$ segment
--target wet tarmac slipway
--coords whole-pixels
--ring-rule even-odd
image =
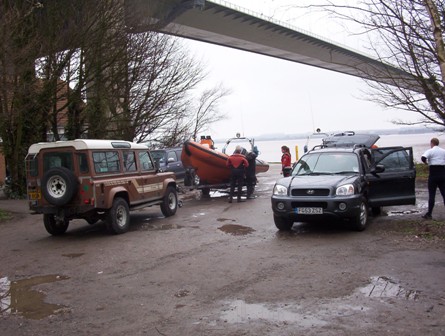
[[[329,222],[313,225],[296,223],[291,232],[278,232],[273,222],[270,201],[272,187],[279,174],[279,166],[273,164],[269,172],[260,175],[255,199],[229,205],[225,192],[212,192],[209,198],[202,198],[198,190],[179,194],[183,204],[175,216],[164,218],[158,206],[131,213],[131,230],[123,235],[109,235],[102,222],[92,226],[81,220],[73,221],[65,235],[57,237],[49,236],[44,228],[41,215],[30,215],[25,201],[0,200],[0,208],[10,211],[11,217],[0,221],[0,329],[2,335],[243,335],[445,335],[445,241],[431,233],[444,224],[445,210],[439,195],[432,222],[420,218],[426,207],[426,191],[424,181],[417,186],[417,206],[385,208],[382,215],[371,219],[366,232],[355,232]],[[420,226],[424,228],[421,235],[412,228]]]

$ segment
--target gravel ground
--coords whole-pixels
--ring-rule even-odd
[[[0,200],[0,208],[10,211],[12,218],[0,221],[0,287],[1,303],[0,328],[2,335],[243,335],[445,335],[445,247],[444,234],[445,210],[440,198],[430,222],[420,218],[426,207],[426,186],[424,180],[417,185],[417,205],[386,208],[382,215],[371,219],[369,228],[363,232],[352,232],[342,226],[327,222],[316,225],[296,223],[291,232],[278,232],[273,224],[270,196],[274,182],[279,176],[279,166],[272,166],[270,171],[260,176],[255,199],[242,203],[227,203],[227,194],[216,192],[204,200],[197,191],[181,194],[183,205],[174,217],[164,218],[157,206],[131,213],[131,230],[124,235],[110,236],[101,222],[91,227],[82,220],[73,221],[65,236],[50,237],[44,229],[41,216],[30,214],[24,201]]]

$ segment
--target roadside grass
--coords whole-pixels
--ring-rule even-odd
[[[428,165],[421,163],[415,163],[416,173],[416,178],[421,180],[429,178],[428,177]]]
[[[10,213],[2,209],[0,209],[0,222],[11,219],[12,217]]]
[[[387,234],[397,234],[402,236],[409,240],[424,241],[424,242],[445,241],[445,221],[435,220],[428,220],[408,219],[406,220],[392,220],[385,223],[385,225],[380,229]]]
[[[445,240],[445,223],[442,221],[428,220],[430,221],[409,220],[399,222],[393,229],[405,235],[416,238],[421,238],[425,240]]]

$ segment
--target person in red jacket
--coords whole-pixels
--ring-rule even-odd
[[[233,196],[235,188],[235,184],[237,184],[237,201],[242,203],[241,195],[245,174],[245,170],[249,165],[249,164],[244,155],[241,154],[241,147],[237,146],[234,152],[227,160],[226,164],[231,170],[230,192],[229,199],[229,203],[232,203]]]
[[[281,159],[282,169],[282,173],[284,177],[290,176],[292,168],[291,165],[291,156],[289,147],[288,147],[284,145],[281,147],[282,155]]]

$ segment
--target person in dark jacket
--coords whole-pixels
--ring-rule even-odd
[[[242,188],[244,180],[245,173],[245,169],[249,166],[249,164],[244,155],[241,154],[241,147],[237,146],[234,152],[227,160],[226,164],[231,170],[230,192],[229,199],[229,203],[232,203],[234,191],[235,191],[235,186],[236,184],[238,189],[237,192],[237,201],[240,202],[242,201],[241,196]]]
[[[257,154],[255,150],[248,153],[247,152],[246,158],[249,164],[249,165],[246,170],[246,177],[247,195],[247,199],[252,199],[254,198],[253,194],[256,183],[256,162]]]

